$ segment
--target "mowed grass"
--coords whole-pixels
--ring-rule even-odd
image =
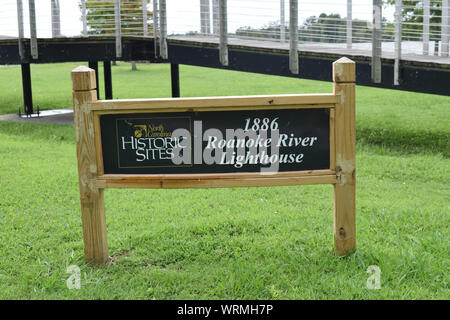
[[[105,197],[109,247],[113,262],[105,269],[84,264],[74,132],[73,126],[4,122],[0,123],[0,299],[272,299],[449,299],[450,205],[449,169],[450,97],[359,87],[357,93],[357,252],[346,258],[333,256],[332,243],[332,185],[313,186],[182,190],[106,190]],[[201,68],[181,66],[181,96],[197,96],[331,92],[331,83]],[[139,71],[131,72],[129,64],[121,63],[113,69],[113,98],[166,97],[170,95],[170,74],[168,65],[138,65]],[[32,65],[34,100],[42,109],[69,107],[71,103],[70,72],[77,64]],[[0,70],[0,113],[16,112],[21,98],[20,67],[7,67]],[[370,290],[365,286],[368,278],[367,268],[374,265],[381,269],[381,290]],[[66,284],[70,264],[81,268],[81,290],[69,290]]]

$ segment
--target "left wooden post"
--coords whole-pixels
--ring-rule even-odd
[[[72,71],[71,76],[72,80],[73,96],[74,122],[76,134],[76,148],[78,164],[79,182],[81,209],[83,229],[84,249],[86,261],[93,264],[102,264],[107,263],[109,259],[106,232],[106,223],[104,201],[104,190],[96,187],[95,182],[98,173],[97,169],[96,146],[94,136],[94,118],[90,109],[91,103],[97,100],[96,83],[95,71],[85,66],[80,66]]]

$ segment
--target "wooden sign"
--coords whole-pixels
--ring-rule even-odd
[[[356,249],[355,225],[355,63],[346,58],[342,58],[333,64],[334,93],[327,94],[159,99],[114,100],[96,100],[95,71],[85,67],[79,67],[72,71],[74,109],[81,204],[86,259],[90,262],[103,263],[108,262],[103,190],[107,188],[196,188],[264,186],[311,184],[333,184],[335,189],[334,224],[335,251],[339,254],[346,254]]]
[[[255,110],[158,113],[124,114],[107,114],[100,116],[102,154],[103,170],[105,174],[174,174],[260,172],[263,167],[269,169],[271,165],[278,163],[274,171],[281,172],[330,169],[330,109],[325,108],[305,109]],[[174,163],[177,149],[182,149],[184,158],[182,163]],[[180,129],[186,130],[186,136],[177,137],[172,134]],[[279,131],[277,139],[272,134],[275,130]]]

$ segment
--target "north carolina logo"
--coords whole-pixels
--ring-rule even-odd
[[[163,137],[170,137],[172,133],[170,132],[165,132],[164,127],[162,124],[156,126],[151,124],[147,125],[143,124],[144,125],[133,125],[134,129],[134,135],[136,138],[140,138]]]

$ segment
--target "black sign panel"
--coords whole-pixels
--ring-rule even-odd
[[[251,110],[166,113],[116,114],[100,115],[102,149],[105,174],[161,174],[275,172],[330,169],[330,121],[329,108],[314,109]]]

